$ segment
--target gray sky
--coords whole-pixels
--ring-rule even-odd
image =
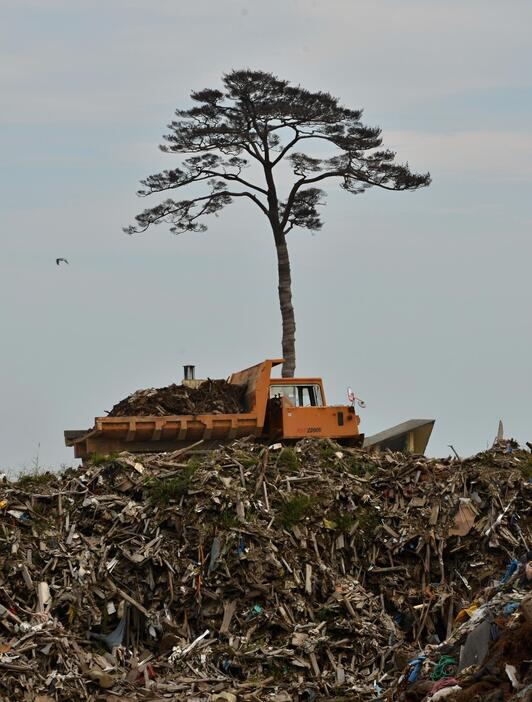
[[[224,71],[247,67],[269,71],[312,90],[328,90],[350,108],[364,108],[364,122],[383,128],[384,142],[416,171],[431,170],[433,186],[415,193],[370,192],[354,198],[331,185],[321,233],[296,230],[289,234],[297,325],[298,375],[322,375],[330,402],[344,402],[348,384],[368,403],[361,424],[368,435],[411,417],[435,417],[437,422],[428,453],[447,456],[451,442],[464,456],[486,448],[502,416],[506,432],[521,441],[532,440],[531,312],[532,52],[530,41],[532,5],[529,1],[427,0],[196,0],[3,0],[0,7],[1,293],[0,468],[17,470],[30,466],[38,451],[41,465],[71,464],[73,451],[63,446],[63,428],[84,428],[132,390],[181,380],[183,363],[195,363],[201,376],[220,377],[281,352],[274,247],[265,222],[252,205],[238,202],[208,221],[208,233],[173,236],[163,226],[131,239],[120,231],[146,203],[135,198],[139,179],[178,162],[156,149],[176,106],[188,106],[190,90],[217,86]],[[69,258],[70,266],[55,267],[57,256]]]

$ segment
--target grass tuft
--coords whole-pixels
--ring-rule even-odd
[[[226,507],[219,516],[219,524],[221,528],[228,529],[235,528],[239,526],[239,521],[235,513],[230,508]]]
[[[532,480],[532,454],[526,456],[526,461],[516,464],[516,466],[526,480]]]
[[[182,496],[186,494],[191,486],[193,478],[198,468],[199,464],[196,459],[191,459],[186,467],[182,469],[179,475],[171,478],[154,478],[149,480],[146,485],[151,503],[167,504],[171,502],[180,500]]]
[[[280,519],[284,528],[289,528],[310,514],[313,510],[316,504],[316,499],[308,495],[302,494],[294,497],[288,501],[284,502],[280,510]]]
[[[338,531],[349,534],[356,520],[353,514],[345,512],[335,514],[332,520],[336,523]]]
[[[41,485],[49,483],[55,476],[48,471],[43,472],[39,471],[38,472],[22,473],[18,476],[18,484],[22,487],[30,485]]]
[[[352,456],[348,462],[348,469],[350,473],[354,476],[359,477],[369,477],[374,474],[378,467],[374,463],[360,458],[356,456]]]
[[[333,460],[338,461],[336,454],[339,448],[336,448],[329,443],[324,442],[320,446],[320,456],[321,460],[327,462]]]
[[[363,538],[366,538],[372,535],[374,531],[380,523],[380,515],[378,510],[371,506],[367,506],[363,507],[360,507],[356,510],[354,515],[358,524],[358,530]]]
[[[258,462],[258,457],[249,456],[241,455],[243,456],[237,455],[236,457],[238,461],[245,469],[254,467]]]
[[[286,447],[281,450],[278,461],[278,466],[292,471],[296,471],[299,465],[298,458],[297,454],[293,448]]]
[[[107,454],[102,454],[96,453],[91,456],[90,461],[92,465],[96,466],[100,466],[109,463],[113,462],[118,456],[118,452]]]

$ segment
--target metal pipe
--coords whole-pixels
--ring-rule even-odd
[[[195,366],[193,365],[185,365],[183,366],[184,372],[184,380],[194,380],[195,378]]]

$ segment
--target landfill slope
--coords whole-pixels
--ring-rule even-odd
[[[189,455],[182,451],[163,454],[110,456],[58,476],[44,474],[0,485],[0,577],[0,698],[28,700],[146,700],[235,701],[372,700],[387,694],[389,699],[405,699],[404,676],[417,652],[449,641],[464,624],[455,618],[478,597],[500,597],[501,577],[512,558],[520,559],[530,541],[530,454],[508,444],[464,461],[430,459],[387,452],[378,455],[340,447],[330,441],[303,441],[294,448],[238,442],[215,451]],[[527,668],[518,664],[519,685],[526,681]],[[522,625],[519,609],[510,624]]]
[[[177,415],[222,414],[242,413],[246,411],[245,398],[245,387],[230,383],[224,380],[214,380],[208,379],[196,388],[174,384],[160,388],[151,388],[138,390],[116,404],[109,412],[109,416],[154,416]]]

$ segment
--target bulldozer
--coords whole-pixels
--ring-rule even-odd
[[[435,420],[411,420],[365,440],[364,434],[359,431],[360,417],[355,411],[354,396],[350,393],[351,404],[345,405],[327,405],[322,379],[318,377],[300,378],[284,378],[272,377],[272,369],[282,364],[284,359],[268,359],[251,367],[232,374],[227,381],[243,389],[245,411],[228,414],[213,413],[193,415],[137,416],[112,416],[96,417],[92,428],[88,430],[65,430],[65,444],[74,448],[75,457],[85,460],[96,454],[105,455],[115,452],[148,453],[172,451],[201,442],[203,448],[218,445],[243,437],[250,437],[270,443],[280,442],[291,443],[307,437],[328,438],[347,446],[365,446],[424,453]],[[195,379],[194,366],[185,366],[185,377],[183,384],[196,387],[204,381]]]

